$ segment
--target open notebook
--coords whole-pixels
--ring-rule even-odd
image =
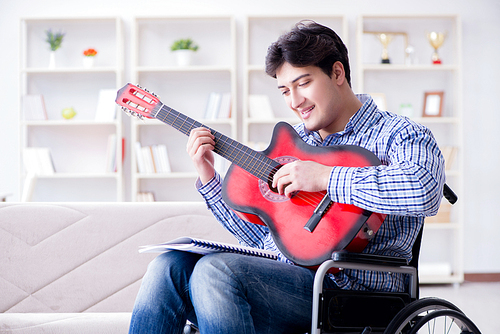
[[[181,237],[170,241],[153,245],[141,246],[139,250],[140,253],[145,253],[164,252],[173,250],[186,251],[201,254],[206,254],[218,252],[225,252],[236,253],[245,255],[261,257],[278,260],[278,255],[274,252],[266,250],[238,245],[229,244],[188,237]]]

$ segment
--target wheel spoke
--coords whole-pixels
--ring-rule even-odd
[[[454,322],[456,320],[452,318],[452,320],[449,327],[448,326],[448,331],[446,332],[447,334],[450,333],[451,330]],[[449,317],[445,317],[445,328],[446,326],[446,319]]]

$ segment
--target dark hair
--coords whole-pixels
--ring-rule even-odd
[[[331,29],[327,27],[310,20],[299,21],[290,31],[280,36],[277,41],[270,45],[267,52],[266,61],[266,73],[272,77],[276,78],[276,72],[280,66],[287,62],[293,66],[298,67],[304,67],[313,65],[321,68],[324,73],[331,77],[334,63],[340,61],[343,65],[347,82],[351,87],[350,71],[348,55],[348,50],[338,35]]]

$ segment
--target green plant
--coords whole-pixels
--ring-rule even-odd
[[[198,46],[194,44],[193,40],[189,38],[185,39],[181,39],[174,41],[174,42],[171,47],[171,51],[182,50],[189,50],[196,51],[198,50]]]
[[[47,37],[45,41],[49,43],[51,52],[52,51],[56,51],[59,47],[60,48],[65,34],[61,32],[53,33],[50,29],[46,31],[46,35]]]

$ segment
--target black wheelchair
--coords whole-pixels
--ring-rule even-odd
[[[313,295],[313,312],[311,334],[321,333],[328,334],[359,333],[363,334],[376,333],[390,334],[445,333],[480,334],[479,330],[469,318],[457,307],[448,301],[437,298],[427,298],[419,299],[419,288],[417,266],[422,232],[421,230],[413,248],[413,260],[408,264],[405,259],[367,254],[350,253],[343,251],[333,253],[332,260],[325,261],[318,269],[315,276]],[[360,291],[323,289],[323,278],[331,268],[353,269],[373,271],[382,271],[409,274],[407,293],[366,292]]]
[[[351,253],[344,251],[334,252],[331,259],[322,263],[316,272],[313,290],[313,304],[311,334],[344,334],[349,333],[368,334],[372,333],[393,334],[421,334],[425,333],[468,334],[480,334],[479,330],[471,320],[456,306],[450,302],[437,298],[419,298],[418,261],[423,230],[420,230],[412,249],[412,259],[409,263],[404,259],[396,257],[380,256],[371,254]],[[323,281],[326,274],[333,268],[402,273],[408,275],[408,286],[405,293],[373,292],[332,289],[323,289]],[[444,195],[452,205],[457,199],[453,191],[445,185]],[[188,323],[183,333],[188,334],[197,332],[196,327]]]

